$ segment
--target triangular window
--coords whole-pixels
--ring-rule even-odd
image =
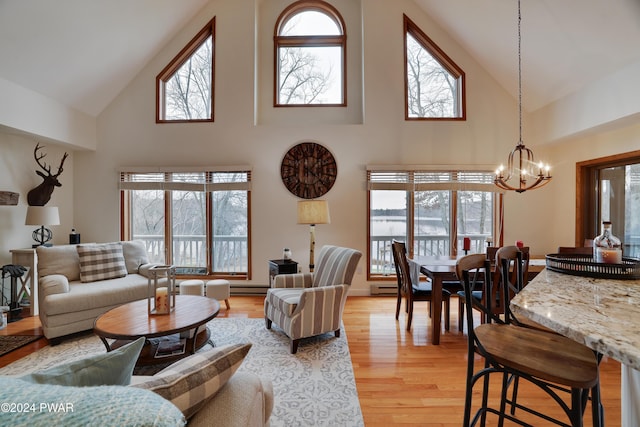
[[[465,119],[464,86],[464,71],[459,67],[421,30],[405,15],[404,20],[405,48],[405,120]]]
[[[156,78],[157,92],[157,122],[213,122],[214,76],[214,53],[215,21],[214,17],[165,68]]]

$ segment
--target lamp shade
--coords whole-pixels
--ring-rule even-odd
[[[59,225],[60,223],[58,207],[34,206],[28,206],[26,218],[25,225],[38,225],[42,226],[47,225]]]
[[[298,207],[297,211],[298,215],[298,224],[326,224],[330,223],[330,216],[328,202],[325,200],[306,200],[304,201],[298,201]]]

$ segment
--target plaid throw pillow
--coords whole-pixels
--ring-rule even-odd
[[[122,245],[119,243],[109,243],[105,244],[78,245],[77,248],[80,264],[80,278],[81,282],[90,282],[116,278],[122,277],[126,276],[127,272],[123,254]]]

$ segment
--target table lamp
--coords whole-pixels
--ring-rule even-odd
[[[326,200],[306,200],[302,201],[299,201],[297,210],[298,216],[298,224],[310,224],[310,255],[309,268],[310,272],[314,272],[314,258],[315,236],[315,224],[326,224],[330,223],[330,217],[328,203]]]
[[[31,237],[38,243],[32,245],[33,249],[39,246],[51,246],[49,242],[52,238],[52,231],[44,226],[59,225],[60,223],[58,207],[32,206],[28,206],[25,225],[38,225],[41,227],[34,230]]]

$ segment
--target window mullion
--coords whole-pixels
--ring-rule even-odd
[[[450,250],[449,254],[455,256],[457,255],[457,233],[458,227],[457,228],[458,200],[458,191],[450,191]]]
[[[340,46],[345,42],[344,36],[276,36],[274,39],[278,46],[294,47],[317,46]]]
[[[414,254],[415,240],[414,242],[415,236],[414,228],[415,226],[415,190],[407,191],[407,238],[409,258],[413,258]]]
[[[173,257],[172,244],[173,233],[172,228],[172,191],[168,190],[163,192],[164,196],[164,203],[165,219],[164,223],[165,235],[165,263],[169,264],[173,264],[172,261]]]
[[[209,190],[206,194],[206,258],[208,275],[213,273],[213,230],[213,192]]]

